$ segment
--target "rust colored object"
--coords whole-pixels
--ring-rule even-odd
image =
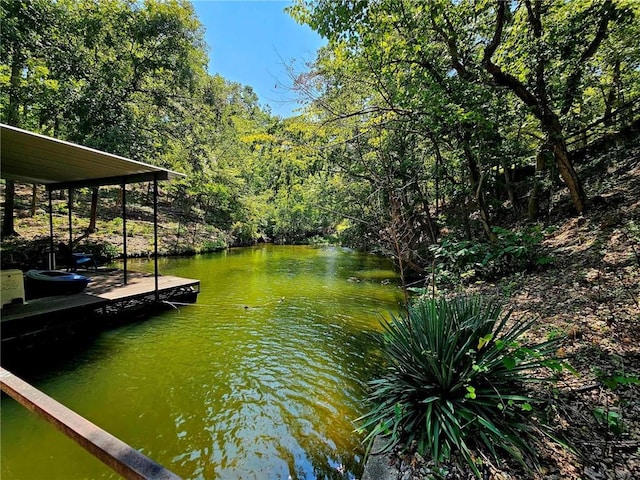
[[[55,426],[55,427],[126,479],[155,480],[181,480],[178,476],[144,455],[138,451],[53,399],[5,369],[0,367],[0,389],[10,396],[23,406]]]

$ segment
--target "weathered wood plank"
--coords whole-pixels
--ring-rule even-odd
[[[181,480],[178,476],[138,451],[58,402],[8,371],[0,367],[0,386],[2,391],[6,393],[27,409],[54,425],[59,430],[89,452],[126,479],[157,480]]]
[[[92,280],[83,293],[41,298],[29,300],[25,305],[10,305],[2,309],[1,318],[2,322],[33,317],[68,310],[85,307],[97,308],[110,302],[115,302],[147,294],[152,294],[155,290],[155,281],[153,275],[137,272],[129,272],[129,282],[125,286],[123,282],[123,273],[119,270],[82,273]],[[176,288],[193,286],[199,288],[199,280],[189,279],[168,275],[159,277],[158,282],[160,292]]]
[[[50,314],[63,310],[67,310],[71,311],[77,308],[92,306],[96,308],[108,302],[107,300],[84,293],[77,294],[51,297],[46,297],[33,299],[22,305],[14,305],[6,306],[2,311],[1,317],[3,322],[24,318],[37,315]]]

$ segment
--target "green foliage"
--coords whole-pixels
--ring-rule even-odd
[[[399,263],[420,272],[428,261],[427,245],[437,242],[441,228],[453,229],[464,224],[469,242],[445,241],[432,248],[439,263],[437,274],[447,281],[495,276],[551,262],[551,258],[538,256],[536,235],[495,229],[496,245],[475,241],[481,226],[488,238],[495,223],[506,224],[503,215],[510,200],[509,214],[520,215],[530,183],[506,174],[531,165],[542,138],[560,139],[640,96],[640,49],[638,45],[640,6],[635,2],[553,2],[543,7],[535,1],[531,12],[514,2],[454,2],[297,0],[287,9],[294,18],[322,33],[328,40],[309,71],[296,75],[293,88],[311,100],[300,117],[281,119],[262,109],[254,89],[207,73],[205,36],[192,5],[187,1],[3,0],[0,4],[3,27],[0,31],[0,115],[4,122],[186,173],[188,178],[165,187],[171,194],[174,212],[184,223],[203,222],[231,233],[241,243],[251,243],[259,231],[280,242],[306,242],[310,237],[332,235],[347,218],[350,226],[337,234],[343,243],[391,256]],[[519,88],[498,88],[483,59],[496,31],[498,6],[506,9],[502,34],[491,58]],[[556,121],[552,133],[539,117]],[[529,15],[539,16],[538,33]],[[608,129],[619,130],[620,115]]]
[[[581,198],[580,174],[570,175],[562,173],[573,168],[563,140],[626,103],[636,101],[640,92],[640,48],[636,39],[640,33],[640,4],[629,0],[532,2],[509,2],[380,0],[372,3],[343,0],[298,0],[287,10],[298,22],[305,23],[328,39],[328,45],[319,52],[312,74],[296,77],[296,86],[313,101],[308,110],[320,126],[332,125],[328,142],[322,145],[332,168],[339,172],[346,184],[334,206],[347,217],[363,222],[344,233],[344,239],[356,245],[372,245],[409,265],[414,259],[406,252],[419,252],[420,245],[437,242],[438,227],[464,225],[468,239],[473,239],[479,227],[491,238],[491,226],[509,216],[523,216],[531,183],[518,176],[520,167],[532,167],[537,152],[546,151],[546,178],[536,178],[537,196],[543,207],[560,172],[575,199]],[[488,275],[496,275],[518,263],[527,263],[527,248],[520,250],[521,243],[507,241],[505,246],[477,251],[474,244],[455,245],[456,252],[473,258],[463,272],[475,276],[476,264]],[[604,124],[609,128],[634,121],[633,115]],[[434,213],[447,221],[434,226],[429,216]],[[550,263],[550,257],[534,258],[536,264]]]
[[[62,203],[56,203],[53,207],[53,213],[59,215],[65,215],[65,217],[68,213],[68,207],[66,204]]]
[[[481,278],[493,278],[547,264],[553,261],[551,257],[539,255],[539,245],[543,237],[541,228],[537,226],[523,231],[512,231],[497,226],[492,229],[497,238],[495,243],[472,241],[454,241],[446,238],[438,244],[431,245],[429,249],[432,253],[436,262],[436,269],[435,273],[438,280],[447,283],[456,283],[461,280],[468,281],[476,277]]]
[[[640,379],[636,376],[632,375],[628,375],[619,372],[613,375],[608,375],[603,372],[599,369],[596,369],[596,374],[599,380],[610,390],[615,391],[618,387],[626,385],[640,385]]]
[[[629,234],[634,240],[635,242],[640,243],[640,225],[639,225],[633,220],[629,220],[626,227]]]
[[[417,442],[420,453],[430,455],[435,462],[445,461],[458,453],[479,474],[472,449],[480,448],[489,453],[497,460],[501,451],[507,453],[524,465],[526,457],[535,463],[533,411],[538,401],[530,396],[524,387],[526,383],[547,380],[549,371],[562,371],[563,365],[553,357],[560,338],[534,343],[522,343],[522,338],[533,324],[533,320],[512,323],[508,313],[503,313],[500,306],[493,302],[479,298],[460,297],[449,300],[443,298],[420,301],[409,308],[408,314],[383,322],[384,348],[387,364],[384,374],[371,382],[371,410],[361,418],[362,430],[368,431],[365,441],[372,442],[377,435],[388,435],[387,451],[399,443]]]
[[[108,262],[118,258],[121,254],[120,248],[108,242],[101,242],[99,243],[93,243],[88,246],[84,251],[90,252],[94,254],[97,258],[103,261]]]
[[[198,253],[204,253],[213,252],[226,249],[227,245],[223,238],[217,238],[215,239],[207,240],[202,243],[198,249]]]
[[[612,410],[607,409],[600,407],[598,407],[593,409],[592,413],[598,422],[606,426],[606,428],[614,434],[619,435],[623,433],[625,429],[625,426],[622,418],[619,412]]]
[[[233,241],[233,245],[252,245],[255,241],[257,237],[257,232],[254,225],[250,223],[242,222],[235,222],[232,227],[230,233],[234,240]]]
[[[609,432],[615,435],[620,435],[625,432],[626,426],[623,417],[623,411],[624,401],[616,400],[617,408],[611,408],[608,403],[603,407],[597,407],[591,410],[597,422]],[[630,375],[623,372],[625,371],[615,371],[612,375],[604,372],[598,368],[594,369],[597,378],[605,387],[614,392],[625,387],[640,385],[640,378],[635,375]]]

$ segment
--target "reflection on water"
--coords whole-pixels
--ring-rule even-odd
[[[34,381],[39,388],[184,478],[203,479],[226,478],[353,478],[361,473],[362,452],[352,420],[362,414],[363,386],[377,364],[377,351],[368,335],[378,330],[378,316],[396,308],[402,297],[395,283],[395,274],[383,259],[335,248],[261,246],[193,258],[160,260],[161,272],[202,280],[198,304],[163,313],[146,321],[106,332],[68,366]],[[7,398],[2,398],[2,479],[31,479],[118,478],[113,473],[58,432]],[[154,265],[141,261],[130,268],[152,271]]]

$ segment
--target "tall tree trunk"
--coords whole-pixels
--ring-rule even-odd
[[[514,190],[511,176],[509,167],[503,157],[500,162],[503,170],[503,174],[505,183],[505,190],[506,188],[508,198],[511,203],[513,210],[517,215],[520,210],[520,203],[516,193]]]
[[[568,189],[570,193],[573,204],[578,214],[581,216],[586,206],[586,196],[581,182],[569,157],[564,136],[562,130],[558,117],[552,112],[548,111],[546,115],[543,117],[542,126],[548,135],[549,140],[549,144],[552,150],[559,173]]]
[[[477,204],[480,214],[480,220],[488,240],[493,243],[497,242],[497,237],[493,232],[491,227],[490,218],[486,204],[483,189],[483,182],[484,178],[480,171],[478,164],[466,140],[463,145],[463,149],[467,162],[470,174],[471,186],[472,192]]]
[[[470,215],[470,211],[468,205],[468,196],[464,195],[462,203],[463,209],[463,226],[465,234],[465,238],[468,242],[472,240],[472,235],[471,228],[469,220]]]
[[[540,122],[542,130],[547,134],[559,172],[569,190],[574,206],[578,214],[582,214],[586,205],[586,196],[578,176],[569,158],[562,127],[558,116],[551,108],[547,93],[545,74],[546,62],[542,55],[538,56],[536,67],[535,89],[531,92],[524,83],[512,74],[504,71],[491,58],[502,41],[504,27],[507,20],[509,3],[496,1],[496,23],[493,38],[485,49],[482,63],[485,69],[497,84],[508,88],[523,101]],[[566,114],[573,103],[586,61],[594,55],[607,33],[608,23],[615,7],[609,2],[603,2],[604,11],[595,36],[581,56],[580,61],[569,75],[565,83],[565,93],[561,114]],[[535,39],[541,39],[543,35],[541,17],[543,10],[541,1],[534,2],[526,1],[525,5],[528,13],[527,18],[531,26]]]
[[[87,229],[87,233],[92,233],[96,231],[97,208],[98,202],[98,191],[99,191],[98,187],[94,187],[92,190],[91,204],[90,211],[90,220],[89,225]]]
[[[434,147],[434,151],[436,159],[435,170],[435,214],[437,218],[439,215],[440,207],[439,203],[440,195],[441,165],[443,164],[441,152],[436,136],[432,132],[428,132],[428,135]]]
[[[621,63],[619,59],[615,59],[612,83],[605,101],[604,123],[606,126],[610,126],[614,124],[614,119],[611,114],[615,106],[619,105],[619,100],[618,96],[620,88],[620,71]]]
[[[534,185],[529,198],[528,207],[528,216],[531,221],[535,221],[539,218],[540,197],[542,192],[543,184],[542,179],[547,167],[547,156],[550,152],[549,145],[545,143],[538,151],[536,157],[536,173],[534,179]]]
[[[30,216],[33,217],[35,216],[37,208],[38,185],[34,183],[32,186],[32,195],[30,209]]]
[[[116,198],[115,204],[114,207],[118,215],[120,214],[120,212],[123,200],[123,191],[124,190],[120,189]]]
[[[19,123],[20,88],[22,62],[16,55],[12,63],[9,92],[9,102],[7,118],[7,124],[18,127]]]
[[[427,222],[427,226],[428,232],[430,239],[433,244],[437,243],[437,228],[434,223],[430,210],[430,206],[427,198],[420,185],[416,184],[415,190],[422,206],[425,216]]]
[[[480,220],[486,235],[488,239],[491,243],[497,243],[497,236],[493,231],[490,223],[490,219],[488,211],[486,205],[483,190],[482,192],[483,187],[484,175],[481,175],[477,187],[475,191],[475,198],[479,208],[480,214]]]

